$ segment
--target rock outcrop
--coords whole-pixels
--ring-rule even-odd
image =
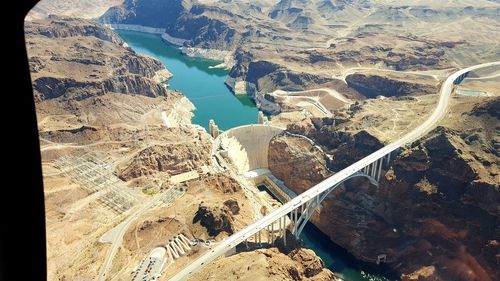
[[[292,258],[292,260],[298,261],[303,267],[304,276],[309,278],[317,275],[323,271],[325,266],[324,263],[312,250],[300,248],[295,250],[287,255]]]
[[[66,17],[60,17],[52,15],[45,20],[36,20],[33,22],[28,22],[25,28],[25,36],[29,37],[34,36],[42,36],[50,38],[64,38],[80,36],[89,37],[93,37],[116,44],[122,45],[124,41],[110,29],[106,29],[92,21]]]
[[[184,14],[190,7],[189,1],[176,0],[172,1],[163,1],[159,0],[149,1],[135,1],[127,0],[121,5],[110,8],[100,19],[101,22],[115,24],[123,24],[140,25],[155,28],[164,28],[175,24]]]
[[[209,152],[210,143],[206,134],[199,132],[192,132],[182,129],[170,128],[167,133],[175,133],[180,136],[186,136],[186,141],[182,145],[176,144],[154,144],[141,150],[132,157],[127,163],[123,163],[117,172],[120,178],[127,181],[138,177],[151,175],[160,172],[165,176],[170,176],[199,169],[202,165],[208,165],[210,157]]]
[[[190,1],[182,0],[177,0],[167,1],[157,0],[145,2],[140,1],[126,0],[122,5],[111,8],[99,20],[104,23],[138,25],[155,28],[162,28],[169,36],[185,40],[182,44],[186,47],[194,47],[206,49],[229,50],[234,48],[240,37],[239,33],[224,22],[211,16],[213,7],[210,7]]]
[[[500,119],[500,99],[496,98],[492,98],[483,103],[481,103],[475,106],[470,113],[471,115],[478,116],[491,115],[489,116],[493,117],[497,119]]]
[[[305,138],[285,134],[281,134],[273,138],[269,145],[269,149],[268,160],[269,168],[274,175],[284,181],[285,185],[293,189],[298,194],[303,192],[331,174],[327,167],[323,153],[308,140]]]
[[[434,94],[438,92],[438,86],[432,81],[416,82],[412,82],[386,77],[379,75],[355,74],[351,74],[346,77],[346,81],[349,86],[350,87],[355,89],[363,95],[369,98],[373,98],[380,95],[388,97],[395,96],[417,95]]]
[[[54,130],[44,132],[40,132],[40,137],[49,140],[53,142],[66,143],[76,143],[87,144],[101,140],[107,137],[108,134],[102,130],[97,129],[99,128],[84,125],[80,127],[72,129],[68,129]]]
[[[152,58],[139,55],[130,49],[125,47],[122,39],[111,30],[92,21],[51,16],[44,20],[37,20],[27,23],[25,29],[31,71],[36,101],[56,99],[65,101],[72,100],[78,101],[110,93],[115,93],[146,96],[150,97],[167,96],[173,93],[159,83],[171,76],[160,61]]]
[[[324,120],[314,123],[309,120],[305,120],[298,123],[289,124],[287,130],[293,133],[307,136],[324,149],[324,152],[331,156],[327,158],[327,165],[330,170],[334,171],[338,171],[359,160],[368,155],[372,152],[384,146],[379,140],[364,130],[358,132],[338,131],[330,118],[325,118]]]
[[[301,280],[305,281],[309,280],[322,281],[334,281],[341,280],[334,275],[330,270],[324,268],[324,262],[310,250],[301,248],[296,249],[287,255],[274,248],[268,249],[261,249],[249,252],[244,252],[222,259],[217,260],[206,267],[192,277],[192,280],[222,280],[230,278],[232,280],[270,280],[274,281],[291,280],[297,281]]]
[[[25,21],[31,21],[37,19],[45,18],[51,15],[56,15],[89,19],[93,19],[98,17],[105,13],[109,8],[114,6],[121,1],[111,0],[81,0],[77,2],[70,2],[63,0],[52,0],[48,1],[40,1],[32,8],[26,16]]]
[[[217,174],[210,174],[203,177],[198,182],[193,184],[209,187],[213,191],[220,194],[223,199],[226,196],[230,196],[230,198],[217,204],[211,204],[201,203],[198,207],[193,219],[193,223],[199,223],[206,228],[209,235],[215,237],[222,233],[222,235],[229,235],[234,233],[236,225],[235,216],[240,215],[240,211],[241,209],[237,197],[241,191],[241,186],[235,179],[224,174],[219,173]]]
[[[227,175],[218,173],[219,174],[213,174],[203,178],[202,180],[204,185],[210,186],[213,189],[224,194],[232,194],[241,191],[241,187],[239,183],[234,179],[231,177]]]
[[[233,215],[235,215],[239,214],[240,210],[240,208],[237,201],[234,199],[229,199],[224,202],[224,206],[225,206],[230,210]]]
[[[392,214],[401,214],[393,218],[399,224],[403,224],[404,240],[418,240],[427,245],[424,249],[416,247],[401,259],[406,259],[417,255],[422,256],[422,265],[436,266],[432,276],[438,280],[493,280],[491,276],[497,276],[498,252],[491,251],[491,245],[495,245],[500,230],[490,222],[499,221],[500,211],[498,204],[500,197],[500,188],[497,182],[489,180],[484,172],[485,166],[470,156],[467,145],[457,132],[443,127],[438,127],[399,156],[394,163],[393,168],[389,173],[395,176],[389,177],[382,188],[386,188],[382,199],[390,202],[389,209]],[[408,261],[406,266],[418,273],[421,269]],[[452,267],[456,270],[446,270]]]
[[[222,231],[230,235],[235,232],[233,214],[231,210],[227,206],[223,205],[222,207],[216,206],[208,206],[201,204],[198,209],[193,219],[193,224],[198,222],[207,229],[209,235],[214,237],[219,235]]]
[[[229,77],[236,80],[240,80],[255,86],[255,90],[262,94],[273,91],[277,89],[288,90],[292,91],[297,90],[303,90],[315,85],[315,86],[334,81],[333,79],[327,76],[310,74],[302,72],[292,71],[279,64],[271,62],[265,60],[255,61],[255,58],[249,52],[239,51],[235,54],[235,66],[230,70]],[[256,93],[249,92],[250,97]]]

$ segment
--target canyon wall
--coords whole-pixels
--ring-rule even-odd
[[[433,81],[406,81],[381,75],[361,74],[351,74],[346,77],[346,81],[349,87],[353,88],[366,97],[370,98],[374,98],[379,95],[388,97],[395,96],[417,95],[432,94],[439,92],[439,86]]]
[[[30,66],[35,94],[37,101],[57,98],[79,100],[102,95],[108,93],[117,93],[152,97],[176,95],[170,91],[166,90],[159,82],[172,76],[165,68],[161,62],[153,58],[138,55],[130,49],[126,48],[121,38],[109,29],[90,21],[65,18],[59,18],[52,16],[46,20],[36,21],[27,24],[25,29],[28,48]],[[48,47],[57,39],[60,43],[56,46]]]
[[[499,141],[489,131],[494,129],[499,117],[492,109],[498,106],[499,98],[493,98],[474,107],[472,111],[462,114],[463,120],[437,128],[399,153],[388,169],[384,169],[379,187],[372,186],[365,179],[353,179],[340,186],[327,197],[319,215],[315,215],[310,219],[337,244],[346,249],[360,260],[375,263],[378,255],[386,254],[388,266],[401,274],[402,280],[494,280],[498,274],[500,210],[497,205],[500,199],[500,188],[498,182],[498,151],[491,147]],[[377,139],[363,132],[335,132],[335,126],[323,126],[319,129],[312,126],[299,128],[299,124],[288,128],[304,133],[321,145],[329,157],[323,157],[323,162],[317,153],[311,153],[311,145],[284,138],[275,138],[270,148],[269,166],[271,171],[297,193],[301,193],[328,176],[333,171],[337,171],[374,151],[382,145]],[[461,129],[461,122],[471,126],[471,122],[481,122],[474,125],[485,129]]]
[[[189,1],[176,0],[168,1],[155,0],[147,3],[139,1],[126,0],[122,5],[114,7],[108,10],[99,20],[104,23],[113,24],[139,25],[160,30],[172,37],[184,40],[183,44],[187,47],[194,47],[206,49],[210,49],[227,50],[234,46],[239,37],[237,33],[225,23],[217,19],[211,18],[204,14],[206,7],[200,4],[194,5]]]

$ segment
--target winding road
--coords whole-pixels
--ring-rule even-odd
[[[152,198],[143,204],[137,211],[132,214],[125,220],[114,228],[102,236],[99,242],[111,242],[112,244],[111,249],[109,249],[106,259],[104,263],[101,267],[97,280],[102,281],[106,280],[106,276],[109,271],[116,253],[122,242],[123,237],[125,233],[134,220],[138,218],[141,214],[152,206],[156,203],[165,195],[166,191],[156,195]]]
[[[488,76],[478,77],[468,77],[467,76],[466,81],[469,80],[486,80],[493,79],[499,77],[500,77],[500,71],[498,71]]]
[[[345,97],[345,96],[334,90],[329,88],[319,88],[315,89],[300,91],[292,91],[276,90],[270,94],[275,95],[289,97],[298,96],[302,96],[299,94],[303,94],[311,92],[316,92],[320,91],[325,92],[335,98],[347,104],[349,104],[353,103],[353,101]],[[307,97],[309,96],[304,96]]]
[[[394,73],[414,75],[427,77],[431,77],[437,81],[439,80],[438,76],[444,76],[444,72],[449,71],[450,69],[422,71],[400,71],[389,69],[378,68],[370,67],[351,67],[353,68],[348,68],[344,70],[340,73],[331,77],[335,79],[341,80],[347,84],[346,78],[350,75],[355,74],[361,71],[374,71],[379,72]]]
[[[173,281],[187,280],[192,275],[217,258],[223,255],[240,243],[246,240],[267,226],[291,212],[298,207],[314,198],[335,185],[372,163],[406,144],[410,143],[429,132],[446,114],[455,81],[458,77],[465,73],[482,68],[500,65],[500,61],[476,65],[458,71],[449,76],[443,84],[440,91],[440,97],[437,105],[431,116],[422,124],[398,140],[380,149],[324,180],[267,215],[221,242],[208,253],[200,257],[192,263],[183,269],[169,280]]]
[[[320,96],[309,96],[305,94],[315,92],[324,92],[336,99],[345,104],[352,104],[353,102],[345,97],[343,95],[332,89],[326,88],[319,88],[315,89],[300,91],[292,91],[276,90],[270,94],[274,96],[278,96],[283,98],[287,100],[291,100],[295,99],[300,101],[294,105],[299,106],[297,107],[307,108],[308,105],[314,108],[325,117],[332,117],[333,115],[323,104],[320,100]]]

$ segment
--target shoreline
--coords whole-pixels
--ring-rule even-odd
[[[343,272],[338,270],[344,266],[354,269],[359,270],[360,275],[367,275],[366,278],[377,278],[377,280],[386,279],[383,281],[389,281],[398,280],[399,278],[398,272],[386,264],[377,265],[358,259],[346,249],[337,244],[333,241],[324,233],[311,221],[309,221],[304,229],[300,239],[303,241],[305,247],[314,251],[317,256],[321,257],[319,252],[314,249],[316,245],[320,244],[322,248],[327,250],[326,254],[330,256],[334,256],[334,260],[328,260],[330,259],[323,260],[325,263],[325,267],[329,269],[333,272],[341,275],[345,274]],[[333,251],[336,255],[330,255]],[[339,266],[339,260],[336,259],[340,259],[341,266]],[[352,278],[356,276],[348,276]]]
[[[161,38],[171,44],[177,46],[183,46],[184,42],[188,40],[180,38],[174,37],[172,36],[167,33],[165,28],[157,28],[139,25],[129,24],[103,24],[107,27],[113,30],[121,30],[141,32],[152,34],[156,34],[161,35]]]
[[[209,79],[208,83],[229,97],[235,95],[225,86],[224,81],[228,75],[227,71],[211,70],[208,66],[215,66],[221,62],[203,58],[191,58],[180,52],[178,47],[166,42],[156,35],[150,35],[146,32],[141,32],[141,29],[159,34],[164,30],[160,29],[142,29],[135,27],[114,25],[115,28],[124,27],[129,30],[133,28],[130,32],[116,30],[119,34],[130,47],[135,49],[133,46],[138,45],[139,48],[146,48],[149,46],[142,46],[141,41],[152,43],[156,46],[156,51],[150,54],[155,58],[160,58],[164,65],[170,70],[168,59],[165,62],[165,57],[161,59],[162,50],[170,51],[171,60],[178,60],[187,66],[187,68],[181,67],[179,72],[175,71],[177,66],[174,63],[172,71],[174,76],[181,75],[181,84],[186,83],[190,84],[189,71],[187,71],[197,64],[200,71],[195,71],[193,75],[202,75],[203,79]],[[250,108],[243,102],[231,98],[227,101],[235,108],[242,107],[241,111],[242,119],[238,121],[222,116],[220,112],[224,112],[223,107],[215,113],[210,113],[216,120],[221,117],[221,122],[231,124],[227,126],[231,129],[233,123],[238,124],[243,121],[243,124],[249,124],[254,122],[258,114],[258,110],[255,105]],[[170,85],[169,89],[175,89],[179,91],[194,104],[206,104],[206,101],[198,101],[200,94],[195,94],[201,91],[191,91],[189,85],[186,89],[181,86],[170,81]],[[206,115],[199,115],[197,111],[191,123],[198,124],[208,130],[208,119],[205,123]],[[210,94],[210,98],[218,95],[213,90],[207,89]],[[211,105],[208,109],[201,109],[201,112],[210,112]],[[128,37],[137,39],[131,41],[131,46],[128,42]],[[213,79],[220,83],[214,84]],[[157,52],[160,57],[153,55]],[[213,106],[220,107],[218,104]]]
[[[180,47],[181,52],[185,55],[189,57],[200,58],[212,60],[222,62],[216,65],[211,68],[218,68],[229,69],[233,65],[232,52],[224,50],[212,49],[193,47],[185,47],[184,44],[188,40],[176,37],[174,37],[167,33],[165,28],[157,28],[139,25],[129,24],[111,24],[103,24],[107,27],[113,30],[120,30],[142,32],[152,34],[157,34],[161,36],[161,38],[172,45]]]

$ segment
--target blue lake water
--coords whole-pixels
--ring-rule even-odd
[[[145,54],[159,59],[174,76],[168,81],[170,89],[180,90],[196,106],[195,115],[192,122],[201,125],[208,130],[208,124],[210,119],[214,119],[219,128],[223,130],[246,124],[257,123],[257,119],[258,111],[253,101],[246,96],[234,96],[224,83],[229,71],[223,69],[209,68],[220,63],[220,62],[196,58],[192,58],[182,55],[178,47],[170,45],[163,41],[159,35],[130,31],[124,31],[118,30],[117,32],[130,47],[140,54]]]

